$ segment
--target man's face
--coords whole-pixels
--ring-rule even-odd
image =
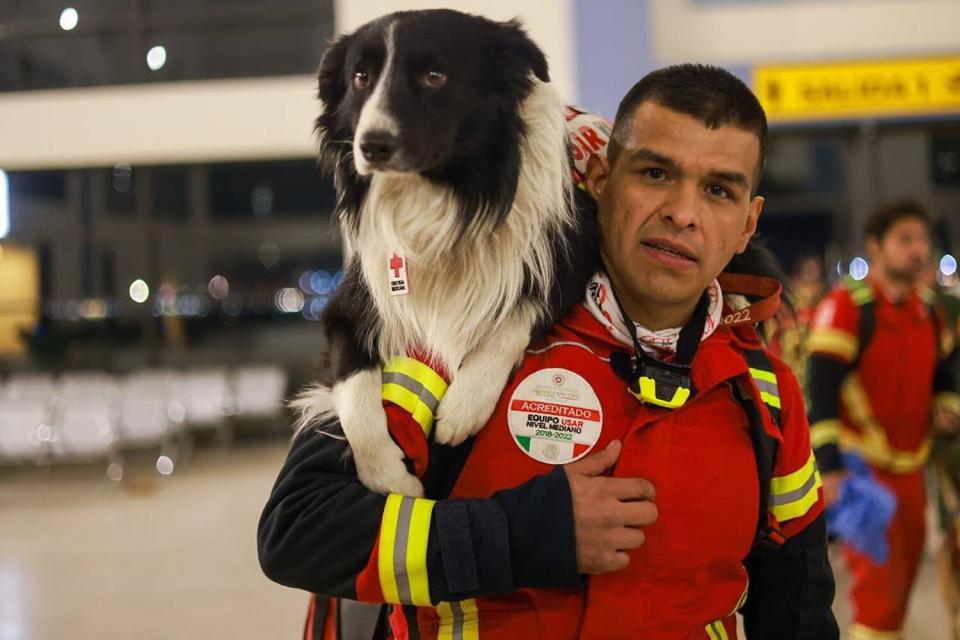
[[[603,257],[616,287],[634,304],[693,305],[735,254],[743,251],[755,230],[764,199],[751,196],[759,158],[759,139],[755,134],[728,124],[712,130],[699,121],[647,100],[636,109],[631,125],[618,140],[623,149],[612,168],[601,157],[593,157],[588,172],[588,187],[598,201]]]
[[[894,223],[880,240],[872,239],[867,240],[868,254],[875,266],[883,270],[889,279],[912,284],[917,283],[930,259],[931,245],[929,230],[924,221],[916,218],[903,218]]]

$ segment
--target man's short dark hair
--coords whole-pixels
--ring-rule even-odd
[[[865,236],[881,242],[884,237],[895,224],[904,219],[911,219],[918,220],[926,226],[928,231],[932,230],[932,220],[924,207],[914,200],[903,200],[878,209],[868,220],[865,229]]]
[[[697,64],[681,64],[664,68],[647,74],[630,89],[619,105],[614,125],[614,134],[609,142],[608,156],[611,166],[615,163],[623,148],[618,141],[618,135],[623,135],[639,105],[649,100],[673,111],[693,117],[712,130],[725,125],[733,125],[756,135],[759,142],[759,159],[755,179],[758,184],[766,161],[768,140],[768,127],[765,113],[757,98],[744,82],[726,70],[713,66]]]

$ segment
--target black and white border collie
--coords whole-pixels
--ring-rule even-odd
[[[318,91],[323,110],[316,121],[322,166],[333,172],[338,192],[337,212],[344,235],[346,275],[322,316],[329,347],[329,377],[300,396],[292,405],[301,411],[300,429],[338,417],[354,456],[360,480],[370,489],[420,496],[421,484],[406,468],[402,452],[390,438],[381,404],[381,365],[388,357],[422,352],[454,374],[438,410],[434,434],[438,443],[456,445],[477,432],[488,420],[507,380],[531,339],[541,334],[583,296],[587,280],[599,263],[594,204],[573,185],[563,102],[549,81],[546,57],[516,22],[497,22],[447,9],[388,14],[335,41],[322,57]],[[390,269],[395,255],[406,262],[409,291],[404,295],[392,295]]]

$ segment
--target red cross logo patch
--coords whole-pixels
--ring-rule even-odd
[[[409,281],[407,271],[407,262],[404,257],[394,251],[388,262],[388,281],[391,295],[407,295],[410,291]]]

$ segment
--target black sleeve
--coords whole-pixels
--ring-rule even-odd
[[[957,392],[956,381],[954,372],[958,363],[958,354],[960,351],[956,349],[946,357],[938,361],[935,372],[933,389],[935,393],[952,393]]]
[[[843,469],[838,443],[834,440],[824,443],[819,442],[815,432],[829,421],[838,421],[840,414],[840,391],[844,380],[850,370],[848,365],[837,359],[824,355],[814,353],[809,357],[807,381],[809,405],[808,410],[808,421],[813,431],[811,438],[818,467],[822,473]]]
[[[749,576],[749,591],[747,600],[742,610],[747,638],[753,640],[776,638],[780,640],[839,640],[839,629],[831,608],[835,591],[834,577],[828,560],[825,518],[822,514],[801,532],[789,539],[780,548],[749,557],[745,563]]]
[[[261,567],[267,577],[283,585],[303,589],[323,595],[356,599],[354,579],[366,565],[376,540],[386,497],[368,490],[358,481],[346,442],[338,428],[330,428],[331,435],[309,430],[295,439],[262,513],[258,528],[258,550]]]
[[[521,587],[579,587],[571,499],[564,471],[560,468],[486,499],[453,499],[436,502],[427,541],[427,570],[431,599],[435,602],[512,592]],[[345,441],[312,430],[296,439],[261,516],[258,531],[258,551],[262,569],[270,579],[285,585],[325,595],[356,599],[356,577],[370,564],[386,500],[385,496],[368,490],[359,482]]]

